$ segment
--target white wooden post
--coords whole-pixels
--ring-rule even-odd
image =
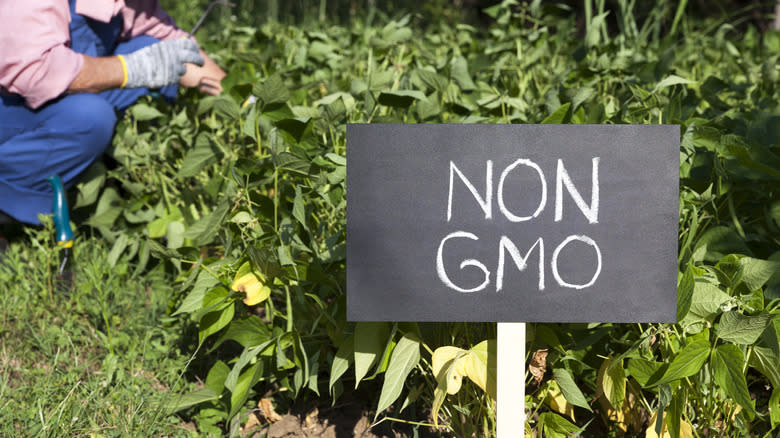
[[[525,357],[526,323],[502,323],[498,322],[497,328],[497,438],[524,438],[525,424]]]

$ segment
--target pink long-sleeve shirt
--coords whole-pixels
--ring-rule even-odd
[[[83,65],[83,56],[71,50],[69,25],[71,20],[68,0],[0,0],[0,92],[20,94],[25,100],[27,105],[34,109],[64,93],[79,73]],[[123,29],[119,37],[120,41],[128,40],[139,35],[147,35],[164,40],[179,38],[188,34],[175,26],[174,21],[159,5],[157,0],[76,0],[76,13],[99,21],[108,23],[114,16],[121,15],[123,19]]]

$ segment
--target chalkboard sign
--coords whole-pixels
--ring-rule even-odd
[[[679,127],[674,125],[348,125],[347,134],[347,317],[359,321],[622,322],[675,322],[676,309]]]

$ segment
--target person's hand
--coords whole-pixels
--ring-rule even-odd
[[[190,39],[179,39],[175,40],[163,41],[151,45],[132,53],[125,55],[119,55],[126,69],[127,79],[123,88],[135,88],[144,87],[153,89],[177,83],[187,70],[185,63],[203,65],[205,61],[199,52],[197,44]]]
[[[200,53],[204,60],[203,66],[198,66],[191,64],[186,64],[187,69],[186,73],[182,76],[179,82],[181,86],[186,88],[193,87],[198,87],[202,93],[212,95],[219,95],[223,90],[221,84],[221,80],[227,75],[206,53],[201,50]]]

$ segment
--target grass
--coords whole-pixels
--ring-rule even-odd
[[[164,317],[173,291],[162,265],[139,274],[125,258],[112,259],[106,240],[81,236],[75,244],[66,276],[57,276],[61,253],[52,240],[54,233],[49,225],[39,229],[28,229],[11,239],[8,247],[0,256],[0,436],[73,437],[192,436],[192,430],[177,417],[167,415],[163,405],[178,393],[189,389],[179,376],[188,358],[178,345],[182,338],[181,328]]]

